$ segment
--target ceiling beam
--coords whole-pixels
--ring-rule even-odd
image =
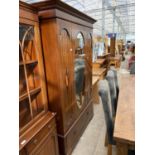
[[[114,8],[110,10],[111,12],[114,16],[114,17],[116,20],[121,29],[124,34],[126,33],[121,21],[119,17],[115,15],[115,8],[109,4],[111,3],[108,2],[108,0],[105,0],[106,5],[109,6],[113,7]]]

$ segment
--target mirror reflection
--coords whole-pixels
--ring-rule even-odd
[[[84,44],[84,39],[81,33],[80,32],[77,36],[76,44],[75,57],[74,67],[75,79],[76,99],[77,104],[79,108],[81,108],[84,102],[84,98],[85,86],[85,61]]]

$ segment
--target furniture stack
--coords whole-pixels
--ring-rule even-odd
[[[125,50],[124,47],[124,41],[121,39],[120,39],[116,41],[117,49],[120,55],[121,55],[124,50]]]
[[[116,38],[115,37],[111,37],[113,38],[110,38],[110,45],[109,49],[110,57],[110,65],[114,65],[116,67],[114,68],[119,68],[120,66],[121,61],[121,57],[122,53],[121,54],[116,52],[118,50]]]
[[[20,114],[19,118],[20,122],[20,155],[31,154],[36,155],[58,155],[60,153],[62,155],[69,155],[72,151],[93,116],[92,91],[92,31],[95,20],[66,4],[58,0],[48,0],[40,2],[31,4],[32,5],[20,2],[20,46],[20,51],[19,69],[20,75],[19,79],[20,109]],[[58,146],[59,148],[59,153],[58,152]]]
[[[104,51],[107,55],[109,53],[108,50],[108,38],[109,37],[105,36],[104,41]]]
[[[121,62],[121,55],[118,55],[114,57],[110,57],[110,66],[113,65],[114,65],[115,68],[120,68]]]

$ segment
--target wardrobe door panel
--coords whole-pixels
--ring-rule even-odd
[[[86,46],[87,58],[87,62],[86,60],[87,64],[87,71],[86,75],[87,74],[86,78],[86,82],[87,88],[86,87],[87,91],[87,103],[89,103],[91,98],[92,92],[92,38],[91,31],[89,30],[87,30]]]
[[[86,87],[87,87],[86,84],[87,63],[87,56],[86,52],[85,43],[86,35],[85,28],[79,25],[75,24],[73,24],[72,27],[72,34],[74,49],[73,47],[74,55],[74,95],[76,99],[75,101],[76,107],[76,112],[77,116],[81,113],[86,106],[87,105],[86,90],[87,92]]]
[[[60,47],[62,63],[62,72],[63,88],[62,92],[64,101],[63,103],[64,110],[63,115],[64,113],[64,129],[65,131],[69,129],[74,120],[74,104],[73,87],[73,55],[72,48],[71,31],[71,27],[70,23],[67,22],[62,20],[59,20],[58,23],[59,23],[60,41]]]

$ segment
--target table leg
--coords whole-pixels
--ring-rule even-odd
[[[98,89],[97,82],[93,87],[93,92],[92,96],[93,98],[93,103],[98,104],[99,104],[100,98],[98,93]]]
[[[126,144],[120,143],[116,143],[117,149],[117,155],[128,155],[128,145]]]

